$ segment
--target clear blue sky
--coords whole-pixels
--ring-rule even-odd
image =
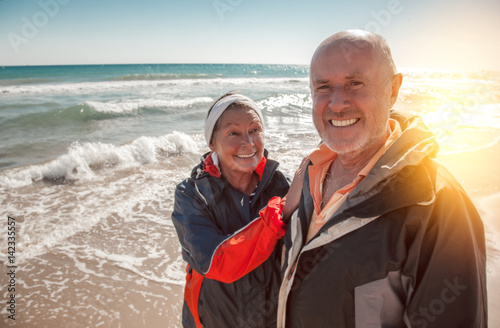
[[[0,65],[110,64],[115,63],[257,63],[308,64],[313,51],[323,39],[340,30],[350,28],[360,28],[378,32],[389,41],[397,66],[471,70],[500,70],[500,44],[498,34],[500,30],[500,0],[362,0],[358,1],[336,0],[180,0],[176,1],[162,0],[0,0]]]

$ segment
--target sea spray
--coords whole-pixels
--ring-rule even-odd
[[[62,183],[79,180],[90,180],[102,171],[108,170],[118,170],[156,162],[158,160],[185,153],[198,153],[199,146],[190,136],[183,133],[175,131],[171,134],[157,137],[141,137],[128,144],[117,146],[100,142],[92,143],[84,143],[74,142],[68,149],[67,153],[47,163],[9,170],[0,171],[0,188],[13,188],[25,186],[37,181],[45,180]]]

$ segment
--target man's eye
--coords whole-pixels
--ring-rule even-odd
[[[316,91],[324,91],[329,89],[329,85],[321,85],[317,87],[316,86]]]

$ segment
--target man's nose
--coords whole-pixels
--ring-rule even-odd
[[[336,86],[333,90],[330,97],[329,106],[333,112],[339,112],[349,107],[350,103],[350,101],[348,93],[346,89],[342,86]]]

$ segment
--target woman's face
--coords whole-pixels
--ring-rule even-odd
[[[211,150],[218,154],[220,168],[224,176],[242,175],[252,173],[256,168],[263,156],[265,139],[264,135],[262,122],[256,112],[252,109],[240,106],[227,109],[219,119],[216,130],[213,135],[210,145]]]

